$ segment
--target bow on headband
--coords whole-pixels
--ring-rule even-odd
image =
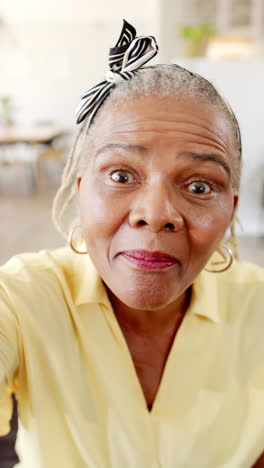
[[[90,125],[96,113],[103,102],[109,95],[116,83],[123,80],[128,80],[134,76],[141,67],[157,54],[158,50],[158,46],[153,36],[144,36],[136,37],[136,31],[134,27],[124,20],[122,31],[115,47],[111,48],[109,54],[109,70],[106,74],[106,79],[89,90],[81,97],[81,101],[76,111],[76,116],[77,124],[81,123],[89,114],[89,119],[88,126]]]

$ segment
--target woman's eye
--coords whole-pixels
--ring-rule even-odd
[[[200,195],[201,194],[207,194],[211,192],[211,186],[207,183],[199,181],[195,181],[197,182],[192,182],[192,183],[188,185],[188,190],[193,193],[196,194]]]
[[[129,171],[118,170],[111,173],[110,176],[112,180],[118,183],[124,184],[128,184],[134,182],[134,178],[131,173],[127,172]]]

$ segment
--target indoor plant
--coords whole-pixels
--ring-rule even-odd
[[[180,33],[180,37],[184,39],[186,44],[185,54],[189,57],[195,57],[204,56],[209,42],[209,38],[215,36],[216,32],[213,26],[209,24],[201,24],[197,25],[184,25],[180,28],[179,33]]]

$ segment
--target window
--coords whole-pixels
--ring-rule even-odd
[[[231,27],[235,28],[248,27],[250,26],[252,22],[253,4],[252,0],[231,0],[230,21],[230,23]]]
[[[182,20],[183,24],[197,24],[208,23],[215,27],[219,34],[236,35],[242,35],[254,38],[260,38],[264,36],[264,0],[181,0],[182,10],[183,15]]]
[[[195,4],[196,10],[196,17],[199,17],[199,22],[201,23],[205,23],[216,24],[216,22],[217,0],[196,0],[196,6]]]

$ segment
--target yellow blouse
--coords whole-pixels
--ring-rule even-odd
[[[245,263],[235,263],[230,270],[221,274],[202,272],[194,283],[191,303],[175,338],[152,410],[148,410],[126,342],[113,312],[102,282],[87,256],[78,256],[66,248],[53,251],[43,251],[37,254],[24,254],[13,258],[0,269],[0,435],[8,432],[11,413],[10,392],[16,391],[19,402],[19,423],[22,430],[19,436],[19,455],[25,467],[48,468],[250,468],[264,449],[264,269]]]

